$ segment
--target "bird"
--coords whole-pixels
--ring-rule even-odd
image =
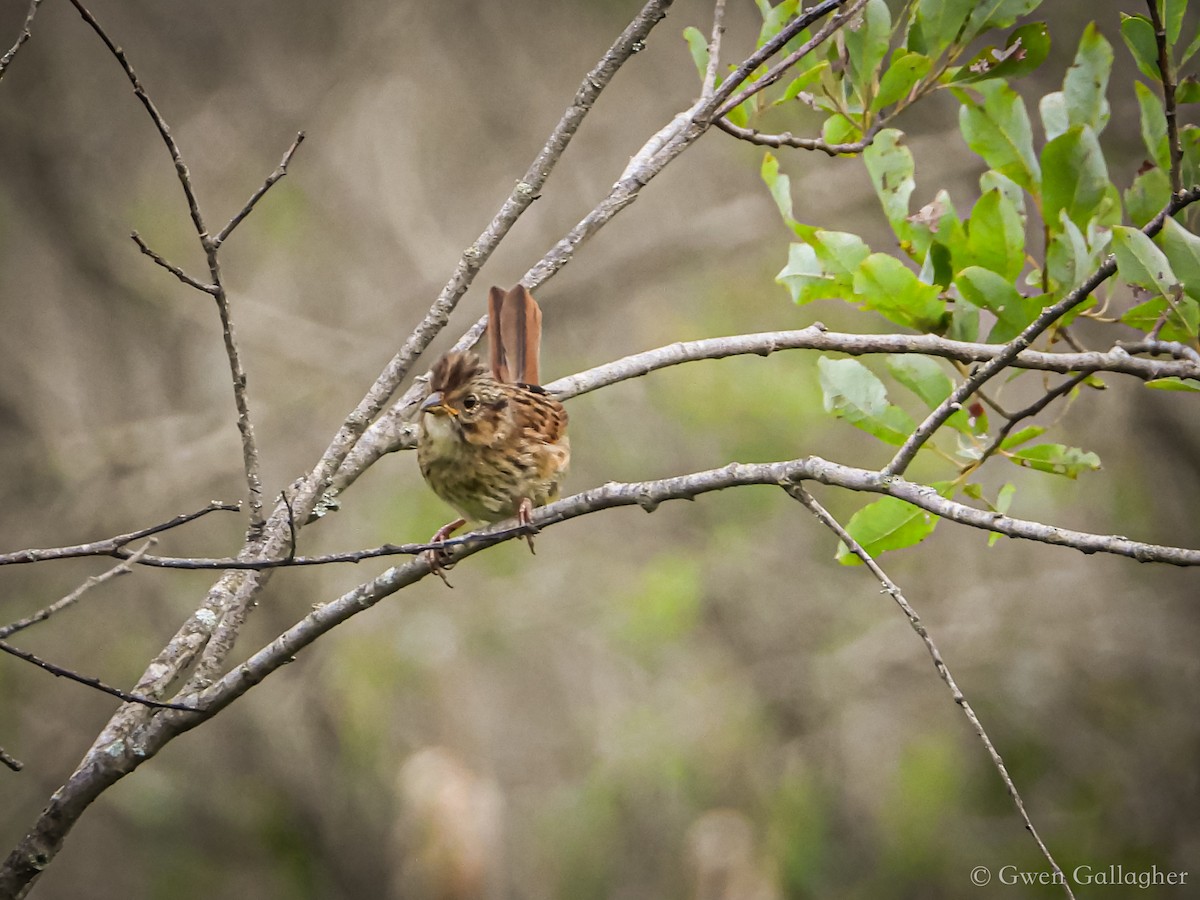
[[[457,512],[460,517],[437,530],[431,542],[442,542],[468,522],[493,523],[516,517],[521,525],[529,525],[532,509],[557,499],[570,459],[567,412],[561,402],[548,394],[538,381],[542,311],[526,286],[520,284],[506,292],[497,286],[490,289],[488,326],[489,368],[485,368],[479,356],[472,351],[450,351],[437,360],[431,371],[428,395],[419,408],[420,417],[417,456],[420,472],[431,489]],[[432,568],[444,581],[444,553],[430,556]],[[533,534],[525,535],[533,553]]]

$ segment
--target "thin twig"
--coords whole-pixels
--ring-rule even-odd
[[[883,470],[887,475],[898,475],[903,473],[924,444],[975,390],[1005,368],[1038,337],[1069,311],[1082,302],[1117,270],[1116,256],[1110,254],[1086,280],[1061,300],[1044,309],[1020,334],[1007,344],[1003,351],[981,367],[974,375],[964,381],[918,426]],[[1200,199],[1200,185],[1173,195],[1169,203],[1141,231],[1151,238],[1161,230],[1166,219]]]
[[[62,677],[118,698],[126,702],[152,708],[176,710],[190,712],[202,712],[197,707],[179,703],[159,701],[152,698],[124,691],[106,684],[97,678],[83,675],[74,671],[49,662],[27,651],[15,647],[4,640],[0,640],[0,650],[30,663],[58,677]]]
[[[91,576],[69,594],[29,616],[11,623],[0,628],[0,639],[6,638],[35,624],[42,622],[64,609],[76,603],[89,590],[119,576],[131,573],[134,565],[140,562],[150,548],[158,542],[152,538],[121,563],[98,575]]]
[[[26,17],[23,24],[22,30],[13,46],[0,58],[0,80],[2,80],[8,67],[23,44],[30,39],[32,35],[31,28],[34,17],[42,0],[31,0]]]
[[[171,263],[151,248],[147,244],[135,229],[130,236],[138,246],[143,254],[147,255],[157,264],[172,274],[182,282],[198,290],[211,295],[215,294],[216,289],[214,285],[201,281],[188,274],[181,268]]]
[[[1061,868],[1040,836],[1029,815],[1019,792],[1000,755],[971,705],[957,684],[925,625],[900,589],[862,546],[858,544],[833,516],[800,485],[785,486],[785,491],[811,511],[816,518],[836,535],[854,555],[858,557],[879,581],[906,616],[912,628],[921,639],[939,675],[950,691],[953,700],[961,709],[992,760],[993,765],[1000,776],[1026,829],[1031,835],[1069,898],[1074,896]]]
[[[7,565],[33,563],[56,559],[65,559],[92,556],[110,556],[132,542],[176,528],[216,511],[238,512],[241,508],[240,503],[228,503],[213,501],[207,506],[194,512],[179,515],[167,521],[128,533],[84,544],[42,549],[32,548],[0,554],[0,566]]]
[[[300,145],[306,138],[305,132],[300,131],[292,144],[284,154],[279,164],[262,185],[233,217],[230,221],[211,241],[214,249],[219,248],[233,231],[250,213],[259,201],[275,183],[286,176],[288,166],[293,156]]]
[[[1172,192],[1177,193],[1182,190],[1182,149],[1177,121],[1176,84],[1175,74],[1171,64],[1169,49],[1165,28],[1158,7],[1160,0],[1147,0],[1151,23],[1155,36],[1158,53],[1158,63],[1163,94],[1170,160],[1170,168],[1169,175]]]
[[[210,289],[194,285],[214,297],[221,322],[223,339],[231,374],[249,503],[249,534],[257,535],[263,527],[263,504],[259,457],[247,396],[247,378],[235,337],[228,297],[222,282],[217,254],[219,244],[210,237],[182,154],[164,118],[145,90],[124,52],[111,38],[80,0],[69,0],[118,62],[133,88],[135,94],[151,118],[172,159],[199,240],[205,252],[210,272]]]
[[[0,764],[4,765],[14,772],[19,772],[24,768],[24,764],[19,760],[12,756],[0,746]]]
[[[1079,384],[1092,376],[1092,372],[1081,372],[1073,376],[1049,391],[1036,401],[1028,406],[1009,415],[1006,421],[993,440],[985,449],[976,460],[972,462],[970,468],[976,468],[981,465],[998,450],[1014,428],[1019,422],[1038,414],[1055,400],[1075,389]]]
[[[883,120],[876,122],[859,141],[848,143],[830,144],[821,139],[798,137],[789,132],[774,134],[766,134],[755,129],[737,126],[724,116],[714,121],[716,127],[734,137],[757,145],[775,148],[787,147],[822,152],[830,156],[861,154],[871,143],[882,128]]]
[[[716,89],[719,67],[720,49],[723,35],[725,30],[724,19],[726,0],[716,0],[714,7],[713,20],[713,25],[707,49],[708,59],[702,86],[701,97],[705,99],[711,98]]]

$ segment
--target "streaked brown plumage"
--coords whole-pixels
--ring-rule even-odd
[[[421,407],[417,462],[428,485],[463,517],[441,529],[433,540],[443,540],[466,521],[496,522],[516,516],[526,523],[531,509],[556,499],[569,462],[568,417],[563,405],[538,386],[538,353],[540,341],[540,310],[526,287],[519,285],[507,293],[492,287],[489,299],[489,341],[492,371],[486,371],[475,353],[451,351],[438,360],[431,373],[430,394]]]

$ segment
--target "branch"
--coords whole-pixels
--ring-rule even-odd
[[[969,468],[978,468],[999,449],[1018,422],[1038,414],[1058,398],[1071,392],[1082,382],[1091,376],[1091,372],[1082,372],[1073,376],[1049,391],[1036,401],[1025,408],[1007,415],[1007,420],[992,441]]]
[[[241,503],[228,503],[213,501],[207,506],[194,512],[179,515],[165,522],[132,532],[85,544],[45,549],[28,549],[0,554],[0,566],[41,562],[46,560],[76,558],[91,556],[110,556],[135,541],[176,528],[216,511],[240,511]]]
[[[851,155],[860,153],[870,145],[882,127],[882,121],[878,122],[869,129],[859,141],[850,143],[830,144],[821,139],[796,137],[789,132],[774,134],[766,134],[754,129],[737,126],[724,116],[714,121],[716,127],[732,136],[756,145],[777,148],[786,147],[823,152],[829,156]]]
[[[210,271],[211,283],[209,290],[197,283],[192,285],[210,294],[216,301],[232,380],[237,415],[237,424],[242,443],[244,469],[250,506],[250,533],[258,533],[263,525],[263,504],[259,457],[246,394],[246,375],[235,338],[227,296],[221,280],[217,251],[219,245],[210,238],[191,182],[190,175],[179,148],[165,120],[145,90],[122,49],[115,44],[95,18],[79,0],[69,0],[118,62],[132,86],[135,94],[151,118],[171,157],[186,200],[196,233],[205,252]],[[168,270],[180,278],[182,271],[167,265]],[[191,284],[193,280],[185,277],[185,282]]]
[[[109,686],[97,678],[80,674],[72,670],[61,667],[42,659],[31,653],[15,647],[4,640],[0,640],[0,650],[33,664],[58,677],[62,677],[116,697],[129,703],[133,703],[156,709],[167,709],[194,713],[200,711],[193,706],[178,703],[164,702]]]
[[[4,765],[14,772],[19,772],[24,768],[24,764],[19,760],[8,753],[0,746],[0,764]]]
[[[725,30],[724,19],[726,0],[716,0],[713,17],[713,26],[707,49],[708,60],[702,85],[701,98],[706,99],[713,97],[717,84],[721,42]]]
[[[1014,359],[1067,312],[1082,302],[1117,270],[1116,256],[1110,253],[1091,276],[1061,300],[1047,308],[996,356],[958,386],[917,428],[883,470],[887,475],[899,475],[905,471],[921,447],[946,420],[982,385],[999,372],[1010,366]],[[1171,201],[1141,231],[1152,238],[1161,230],[1166,219],[1200,198],[1200,185],[1173,195]]]
[[[0,628],[0,639],[6,638],[13,634],[49,618],[58,612],[76,603],[89,590],[119,576],[131,573],[133,565],[142,561],[148,549],[156,543],[155,539],[151,538],[140,548],[116,566],[98,575],[91,576],[72,592],[30,616],[21,619]]]
[[[250,198],[242,208],[232,217],[230,221],[211,241],[214,250],[218,249],[224,242],[235,228],[250,214],[258,202],[274,184],[286,176],[288,165],[300,145],[305,139],[305,133],[301,130],[292,144],[284,154],[278,166],[267,178],[264,183]]]
[[[34,17],[42,0],[31,0],[26,17],[23,24],[22,30],[13,46],[0,58],[0,80],[2,80],[8,67],[23,44],[30,39],[32,35],[31,28]]]
[[[157,264],[172,274],[183,283],[198,290],[214,296],[217,290],[216,286],[199,280],[188,274],[181,268],[171,263],[147,245],[138,232],[134,229],[130,236],[138,246],[142,253],[150,258]]]
[[[1172,67],[1164,24],[1160,15],[1158,6],[1159,0],[1147,0],[1150,18],[1154,33],[1158,52],[1158,63],[1163,92],[1165,119],[1167,131],[1170,160],[1169,176],[1172,192],[1177,193],[1182,190],[1182,149],[1177,122],[1176,81]]]
[[[922,640],[938,674],[949,689],[953,700],[962,710],[989,755],[1011,798],[1021,819],[1055,874],[1057,882],[1062,884],[1067,896],[1073,899],[1074,895],[1060,867],[1043,841],[1029,816],[1022,799],[1001,757],[974,710],[956,683],[926,627],[899,588],[863,547],[859,545],[833,516],[800,485],[785,486],[787,493],[808,508],[819,521],[833,532],[846,546],[877,578],[908,619],[911,627]]]

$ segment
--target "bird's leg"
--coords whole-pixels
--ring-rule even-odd
[[[531,526],[531,514],[533,507],[532,501],[528,498],[522,498],[518,508],[518,521],[521,526]],[[533,534],[533,530],[525,535],[531,554],[536,554],[534,547]]]
[[[452,588],[444,572],[454,566],[449,561],[445,550],[440,548],[426,550],[424,555],[430,566],[431,572],[441,579],[447,586]],[[429,543],[440,543],[444,541],[465,524],[467,520],[459,518],[438,529],[432,537]]]

